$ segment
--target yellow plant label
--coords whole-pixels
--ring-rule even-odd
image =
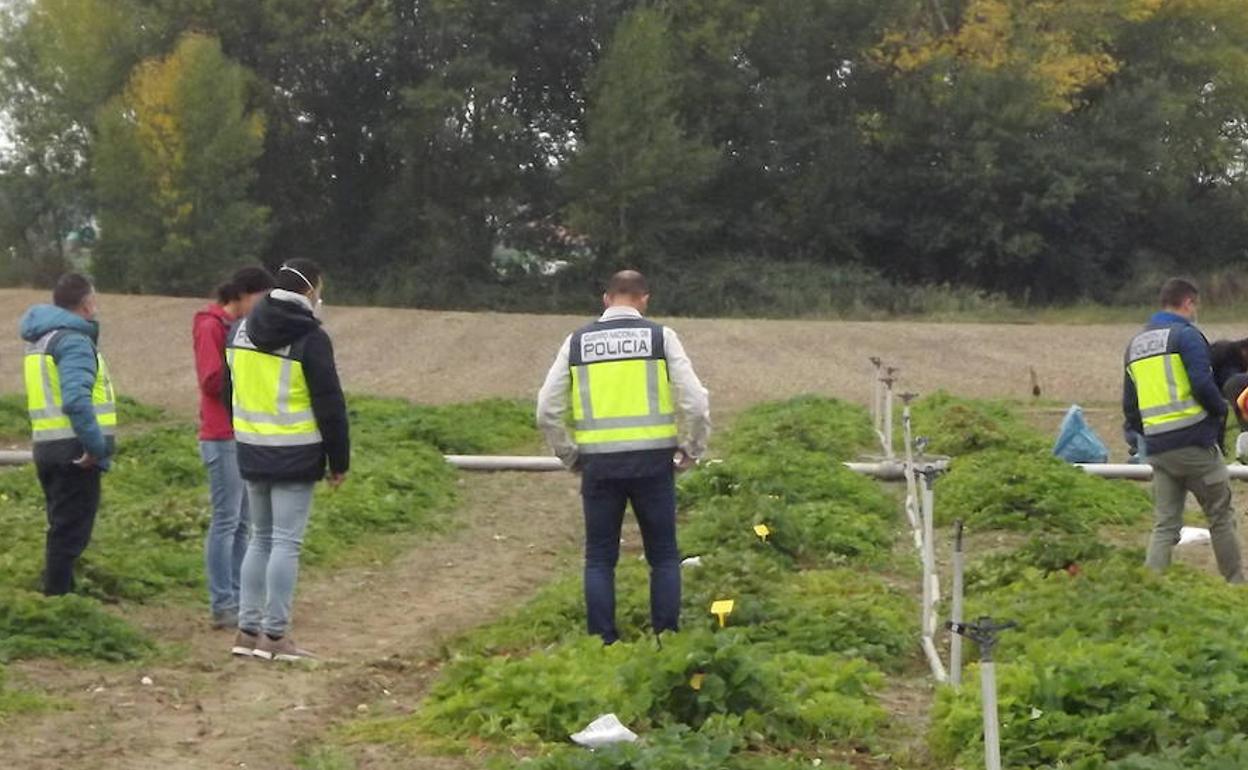
[[[711,613],[717,617],[721,628],[726,625],[727,616],[732,613],[736,602],[730,598],[725,600],[717,600],[713,602],[710,609]]]
[[[758,524],[753,527],[753,530],[758,537],[766,543],[771,532],[766,524]]]

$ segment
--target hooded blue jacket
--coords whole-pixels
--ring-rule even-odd
[[[114,444],[106,438],[97,421],[92,400],[92,394],[97,374],[96,348],[99,330],[98,324],[54,305],[41,304],[30,307],[20,320],[20,335],[23,340],[33,343],[51,331],[64,330],[74,333],[60,335],[49,352],[56,364],[59,375],[63,410],[69,418],[76,437],[82,448],[96,458],[100,468],[107,470]]]
[[[1148,454],[1156,454],[1184,447],[1220,447],[1228,410],[1228,405],[1215,381],[1211,364],[1209,343],[1197,327],[1184,317],[1164,311],[1158,311],[1150,319],[1145,329],[1155,329],[1170,326],[1180,326],[1178,351],[1188,375],[1193,397],[1208,412],[1208,417],[1198,424],[1178,430],[1145,438]],[[1143,435],[1143,428],[1135,385],[1129,374],[1124,376],[1123,407],[1126,429]]]

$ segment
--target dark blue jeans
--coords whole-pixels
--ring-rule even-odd
[[[681,593],[680,557],[676,539],[676,508],[674,474],[668,471],[659,475],[634,478],[585,477],[581,483],[586,531],[584,584],[589,634],[600,635],[607,644],[616,641],[614,572],[619,556],[620,535],[626,504],[631,503],[641,531],[645,554],[650,570],[651,623],[654,631],[677,630]]]

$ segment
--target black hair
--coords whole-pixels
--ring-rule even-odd
[[[215,292],[218,303],[223,305],[238,299],[246,295],[264,292],[274,287],[274,278],[265,268],[258,266],[247,266],[237,270],[227,281],[218,286]]]
[[[309,259],[297,258],[286,261],[275,275],[275,284],[277,288],[301,294],[305,294],[315,289],[320,282],[322,274],[318,265]]]
[[[1179,308],[1187,299],[1199,297],[1199,290],[1193,282],[1182,278],[1171,278],[1164,283],[1159,293],[1159,301],[1162,308]]]
[[[81,307],[83,303],[94,291],[94,287],[88,278],[78,273],[68,273],[61,276],[57,281],[53,290],[52,298],[55,305],[66,310],[76,310]]]

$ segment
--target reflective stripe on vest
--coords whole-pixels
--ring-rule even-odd
[[[1139,334],[1132,340],[1127,353],[1127,370],[1135,385],[1145,435],[1158,435],[1193,426],[1207,419],[1208,413],[1194,398],[1187,371],[1178,349],[1178,327],[1170,327],[1148,330]]]
[[[592,333],[574,335],[573,344],[585,338],[588,351],[571,356],[571,364],[574,439],[581,454],[603,454],[632,451],[670,449],[676,448],[678,431],[666,360],[658,355],[654,346],[631,345],[630,334],[637,336],[662,334],[661,326],[632,327],[615,324],[605,331],[618,332],[609,343],[592,340]],[[597,344],[597,352],[591,350]]]
[[[32,441],[36,443],[77,438],[70,417],[64,413],[58,366],[49,351],[54,341],[64,330],[56,330],[25,346],[24,379],[27,392],[28,414],[31,423]],[[92,390],[92,403],[98,425],[105,436],[115,435],[117,423],[116,398],[108,368],[102,355],[96,350],[97,371]]]
[[[233,425],[236,442],[252,445],[276,447],[305,446],[321,443],[322,438],[313,413],[309,390],[301,362],[292,358],[291,346],[270,353],[257,349],[246,333],[246,322],[242,321],[227,347],[227,363],[231,371],[232,385]]]

